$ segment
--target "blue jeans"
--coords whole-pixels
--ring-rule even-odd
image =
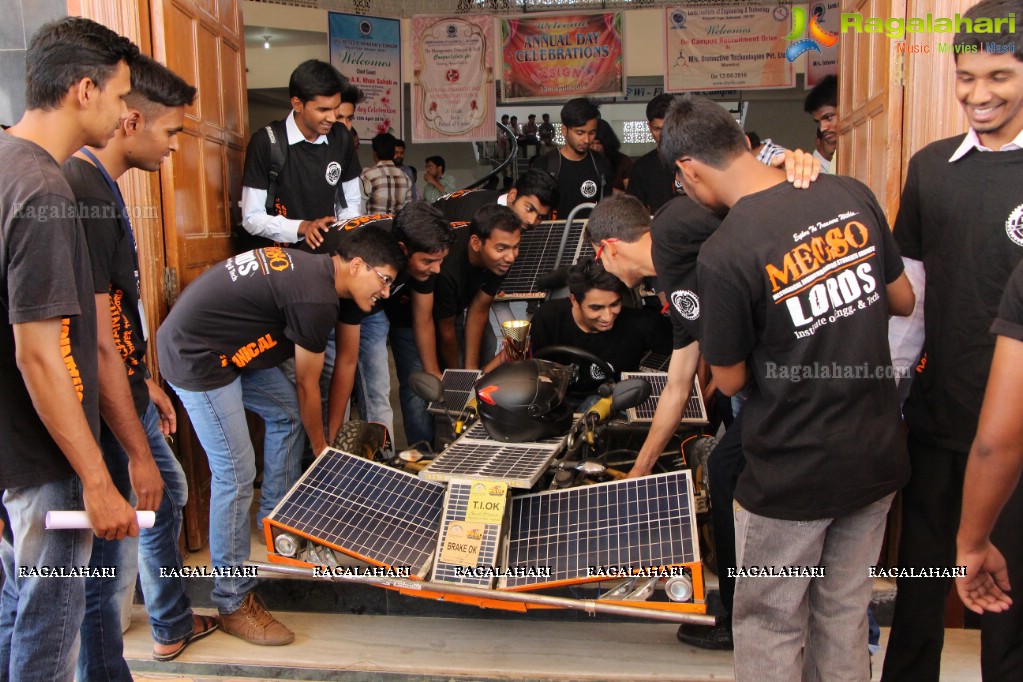
[[[51,510],[83,510],[84,506],[80,481],[76,477],[40,485],[6,490],[2,496],[8,519],[0,550],[5,577],[0,604],[0,680],[60,682],[73,680],[80,642],[80,629],[85,609],[85,578],[20,577],[17,569],[36,567],[79,567],[89,564],[93,533],[89,530],[44,530],[45,513]]]
[[[215,567],[240,567],[249,557],[251,540],[249,514],[253,496],[253,483],[256,473],[254,452],[245,415],[246,408],[264,418],[266,431],[264,445],[264,475],[257,521],[261,523],[300,475],[304,433],[300,419],[296,389],[278,368],[244,371],[229,385],[207,391],[189,391],[173,386],[186,410],[196,434],[206,453],[211,471],[210,538],[211,561]],[[256,587],[252,577],[215,577],[212,599],[222,614],[232,613],[238,609],[247,593]]]
[[[427,411],[427,402],[414,393],[409,383],[409,377],[412,373],[424,371],[415,341],[413,328],[391,326],[389,335],[399,386],[399,395],[406,440],[410,446],[423,441],[433,444],[434,426],[432,417]]]
[[[178,543],[182,521],[182,509],[187,500],[188,490],[185,474],[161,432],[159,411],[151,402],[141,419],[155,461],[164,483],[164,493],[153,528],[140,530],[138,542],[102,540],[94,537],[91,565],[95,567],[117,566],[117,578],[90,578],[86,584],[86,615],[82,627],[83,646],[79,657],[78,678],[82,680],[132,680],[131,675],[123,661],[120,611],[124,602],[124,589],[134,589],[136,566],[140,576],[154,641],[164,644],[180,641],[193,631],[193,620],[190,602],[185,593],[184,579],[180,577],[160,577],[160,568],[181,569],[182,563]],[[131,494],[127,455],[116,438],[104,425],[100,441],[108,469],[118,490],[127,498]]]
[[[361,321],[359,354],[356,387],[361,415],[364,420],[384,424],[393,439],[393,409],[390,403],[390,372],[388,364],[387,343],[389,321],[384,311],[380,311],[365,317]]]

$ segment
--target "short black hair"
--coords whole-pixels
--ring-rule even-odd
[[[648,122],[652,122],[656,119],[663,119],[666,115],[670,107],[674,97],[666,93],[661,93],[649,101],[646,106],[646,117]]]
[[[314,58],[301,63],[292,73],[289,82],[289,98],[297,98],[303,103],[311,101],[318,97],[331,97],[341,93],[349,82],[333,65]]]
[[[589,120],[601,118],[598,106],[594,101],[588,98],[582,97],[570,100],[565,104],[561,110],[560,115],[562,124],[569,128],[585,125]]]
[[[404,140],[396,138],[395,140],[395,144],[396,148],[399,147],[404,149],[406,146]]]
[[[759,135],[754,131],[749,131],[745,133],[747,138],[748,138],[751,149],[755,149],[761,145],[761,139]]]
[[[127,106],[142,109],[149,109],[152,104],[173,108],[187,106],[193,103],[197,90],[168,68],[148,56],[138,55],[130,64],[132,90],[125,99]]]
[[[964,31],[956,34],[953,41],[953,46],[976,46],[977,50],[988,52],[981,45],[991,43],[1001,46],[1013,46],[1011,52],[1017,60],[1023,61],[1023,3],[1019,0],[984,0],[963,13],[962,18],[974,21],[979,18],[1004,19],[1015,13],[1016,25],[1016,30],[1013,34],[1005,30],[1001,30],[997,33],[981,33],[970,31]],[[956,62],[961,51],[957,50],[953,53]]]
[[[424,163],[431,163],[431,162],[440,167],[442,171],[446,171],[446,165],[445,161],[443,157],[438,155],[433,155],[435,156],[430,156],[425,159]]]
[[[380,133],[373,137],[371,144],[372,150],[379,160],[393,161],[395,155],[396,139],[391,133]]]
[[[138,47],[127,38],[92,20],[79,17],[66,17],[44,25],[32,36],[26,55],[26,109],[52,110],[58,107],[71,88],[86,77],[102,89],[105,83],[115,72],[119,63],[123,61],[130,67],[132,60],[139,55]]]
[[[485,243],[490,238],[494,230],[500,230],[512,233],[521,231],[521,222],[512,209],[496,204],[489,204],[480,208],[472,219],[469,225],[470,234],[476,236]]]
[[[455,240],[456,235],[440,210],[426,201],[414,201],[408,203],[395,214],[392,220],[392,233],[397,240],[405,245],[409,255],[418,252],[435,254],[449,249]]]
[[[516,192],[518,196],[533,196],[541,203],[552,208],[558,205],[560,198],[559,186],[557,180],[548,171],[532,168],[521,174],[512,187]]]
[[[340,91],[341,99],[341,103],[347,103],[355,105],[361,104],[365,100],[366,96],[362,90],[347,80],[345,84]]]
[[[749,150],[747,139],[732,114],[716,103],[703,97],[686,96],[676,97],[664,120],[659,150],[662,161],[674,169],[676,160],[687,156],[716,168],[722,168],[732,159]]]
[[[598,261],[587,260],[569,267],[566,282],[567,287],[577,303],[581,304],[589,290],[596,289],[613,292],[622,295],[625,289],[623,282],[616,276],[606,271],[602,263]]]
[[[391,232],[377,225],[368,225],[362,228],[355,230],[347,237],[339,242],[336,253],[346,261],[350,261],[357,257],[361,259],[371,266],[390,266],[399,272],[405,268],[406,258],[394,236]]]
[[[820,82],[811,89],[804,101],[804,111],[811,114],[824,106],[830,106],[837,107],[838,93],[838,80],[836,75],[827,75]]]
[[[628,243],[635,243],[646,233],[650,232],[651,218],[649,210],[641,201],[632,195],[622,194],[613,194],[597,203],[590,215],[585,226],[586,239],[593,245],[607,239],[615,239]]]

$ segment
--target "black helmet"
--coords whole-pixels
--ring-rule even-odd
[[[570,378],[569,371],[562,366],[549,361],[533,359],[506,363],[478,379],[474,386],[478,410],[485,428],[492,438],[504,442],[523,442],[540,440],[564,434],[570,425],[572,414],[563,400]]]

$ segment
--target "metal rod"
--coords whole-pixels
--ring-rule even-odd
[[[561,265],[567,243],[567,238],[573,221],[577,213],[586,210],[592,210],[597,204],[590,202],[586,202],[578,205],[571,210],[566,219],[557,254],[557,258],[554,265],[556,270]]]
[[[714,615],[667,611],[615,604],[609,604],[590,599],[576,599],[529,593],[486,589],[426,581],[351,574],[330,575],[332,580],[413,591],[425,591],[469,597],[547,606],[585,611],[591,615],[599,613],[682,623],[713,626],[717,620]],[[313,568],[248,561],[245,565],[254,567],[258,570],[309,578],[320,578],[313,573]]]

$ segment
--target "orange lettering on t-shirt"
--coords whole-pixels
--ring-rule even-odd
[[[269,332],[255,341],[241,346],[234,354],[231,359],[232,363],[239,368],[243,368],[262,353],[278,345],[278,343]],[[226,362],[221,364],[226,367]]]
[[[81,375],[72,352],[70,337],[70,318],[63,318],[60,342],[61,354],[73,383],[77,395],[80,402],[84,400],[84,385],[81,379]]]
[[[857,221],[850,221],[842,228],[836,227],[829,230],[823,237],[815,236],[805,243],[798,244],[783,256],[780,267],[770,263],[766,264],[765,270],[772,287],[772,292],[776,292],[785,286],[815,272],[828,263],[844,257],[853,249],[860,249],[869,243],[869,232],[865,225]]]

